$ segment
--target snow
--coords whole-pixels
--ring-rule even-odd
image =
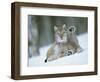
[[[28,65],[31,66],[59,66],[64,65],[62,66],[67,65],[81,65],[88,64],[88,34],[86,33],[84,34],[83,34],[79,36],[78,37],[79,43],[83,50],[82,52],[73,54],[74,55],[67,56],[57,59],[56,60],[45,63],[44,60],[45,62],[47,50],[49,49],[51,45],[40,48],[39,52],[40,50],[40,56],[34,56],[30,58],[29,59]]]

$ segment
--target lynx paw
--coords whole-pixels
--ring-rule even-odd
[[[71,50],[68,50],[67,54],[68,56],[73,54]]]
[[[65,54],[68,56],[73,54],[73,51],[71,50],[66,50]]]

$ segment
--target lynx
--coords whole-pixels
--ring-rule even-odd
[[[75,33],[76,29],[75,26],[70,26],[66,31],[66,25],[65,24],[61,27],[63,28],[59,28],[55,26],[54,27],[55,37],[55,41],[52,46],[48,49],[46,57],[45,62],[50,61],[57,59],[61,57],[68,56],[74,54],[74,53],[82,51],[82,49],[79,44],[78,40]]]

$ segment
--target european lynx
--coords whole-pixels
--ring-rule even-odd
[[[75,32],[76,29],[75,26],[70,26],[66,31],[66,25],[65,24],[61,27],[63,28],[58,28],[55,26],[54,25],[55,37],[55,41],[52,46],[51,46],[47,52],[47,56],[45,60],[45,62],[50,61],[57,59],[61,57],[68,56],[77,52],[80,52],[82,49],[80,46],[77,38]]]

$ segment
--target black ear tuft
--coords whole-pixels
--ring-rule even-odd
[[[68,30],[70,31],[71,32],[75,29],[72,28]]]
[[[72,33],[76,31],[76,27],[74,26],[70,26],[68,29],[70,33]]]

